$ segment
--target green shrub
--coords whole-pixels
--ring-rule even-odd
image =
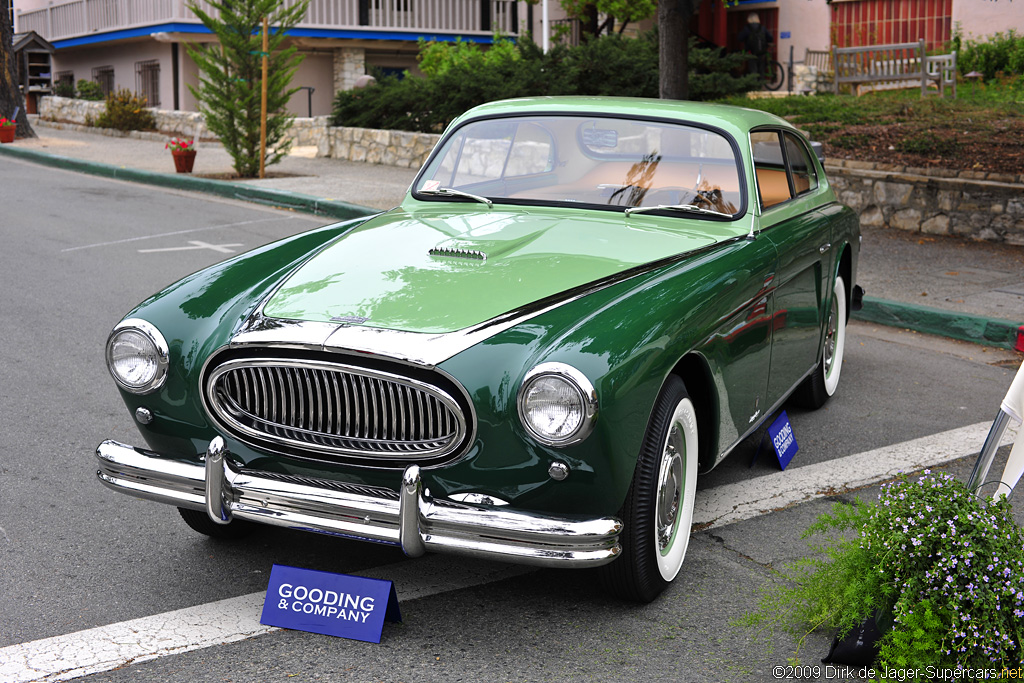
[[[794,583],[767,590],[758,610],[744,618],[745,623],[769,629],[779,624],[802,639],[808,632],[826,626],[845,634],[874,611],[889,617],[875,623],[893,621],[880,641],[881,650],[876,663],[889,669],[988,669],[1017,668],[1024,659],[1024,533],[1014,520],[1012,508],[1005,497],[991,503],[975,495],[951,475],[925,472],[920,478],[903,477],[883,486],[877,503],[835,504],[832,514],[822,515],[807,533],[825,533],[826,543],[816,548],[823,554],[797,562],[788,575]]]
[[[958,50],[958,68],[962,74],[978,71],[984,75],[985,80],[993,80],[999,73],[1024,75],[1024,36],[1017,35],[1011,28],[1007,33],[997,33],[981,40],[965,40],[958,33],[953,40],[953,47]]]
[[[439,132],[462,112],[484,102],[517,97],[557,95],[594,95],[640,97],[658,97],[658,46],[656,32],[633,39],[607,35],[570,48],[558,42],[546,54],[526,35],[515,43],[496,37],[494,46],[488,51],[473,43],[422,43],[420,47],[420,66],[427,78],[388,76],[367,88],[339,92],[334,100],[333,125],[431,132]],[[742,56],[720,57],[717,50],[702,49],[691,43],[691,98],[700,100],[712,99],[755,87],[756,76],[733,77],[733,70],[745,63]]]
[[[565,46],[556,46],[546,55],[530,41],[522,41],[511,49],[500,48],[496,54],[486,60],[480,51],[465,44],[450,51],[435,51],[429,43],[425,48],[431,57],[427,67],[434,75],[419,79],[410,75],[382,77],[375,85],[365,88],[340,92],[336,95],[333,119],[334,125],[428,132],[439,132],[454,118],[471,107],[493,100],[531,95],[553,94],[569,89],[568,70],[564,64]]]
[[[566,64],[571,78],[575,83],[575,93],[589,95],[644,97],[658,97],[659,91],[658,74],[658,46],[656,35],[652,32],[635,39],[612,35],[586,41],[569,51]]]
[[[64,81],[59,81],[54,84],[54,95],[61,97],[71,98],[75,98],[75,87],[72,82]]]
[[[145,97],[136,94],[126,89],[121,89],[107,97],[105,111],[98,116],[95,123],[97,127],[112,128],[123,131],[155,129],[155,119],[152,112],[147,109]]]
[[[103,91],[100,85],[93,81],[88,81],[83,79],[78,81],[77,88],[77,98],[80,99],[94,101],[99,101],[104,99]]]
[[[496,33],[491,48],[484,50],[480,43],[464,41],[460,37],[454,42],[436,42],[419,38],[419,68],[428,77],[434,77],[445,73],[456,65],[474,68],[489,68],[506,60],[514,60],[518,58],[514,42]]]

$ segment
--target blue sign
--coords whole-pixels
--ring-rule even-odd
[[[384,621],[400,622],[401,618],[394,586],[390,581],[283,566],[274,564],[272,571],[260,623],[267,625],[341,637],[356,640],[379,643]]]
[[[781,415],[769,426],[768,431],[781,468],[784,470],[798,450],[798,446],[790,423],[787,415],[784,410]]]
[[[781,31],[780,34],[780,39],[790,39],[791,37],[791,32],[789,31]]]

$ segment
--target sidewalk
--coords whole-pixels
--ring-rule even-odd
[[[268,168],[268,178],[261,180],[227,181],[216,177],[233,174],[230,157],[219,143],[200,142],[193,175],[175,174],[164,135],[144,134],[140,137],[114,137],[81,130],[66,130],[38,121],[34,125],[39,137],[0,146],[0,154],[68,169],[127,180],[260,202],[341,219],[365,215],[398,205],[413,179],[417,170],[315,157],[314,148],[297,148],[280,163]],[[865,229],[857,282],[866,290],[863,310],[854,313],[854,318],[1024,352],[1024,248],[904,232],[890,229]]]

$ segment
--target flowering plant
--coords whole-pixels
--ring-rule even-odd
[[[831,535],[827,543],[815,547],[824,554],[795,563],[790,576],[799,584],[767,592],[757,613],[748,616],[747,623],[777,622],[806,637],[807,631],[828,625],[845,634],[874,611],[889,615],[893,627],[881,638],[877,664],[888,669],[939,667],[957,669],[1017,668],[1024,659],[1024,534],[1014,520],[1006,497],[991,503],[976,496],[951,475],[925,472],[917,479],[903,476],[883,486],[877,503],[836,504],[831,514],[822,515],[804,534],[821,533]]]
[[[11,127],[16,126],[16,122],[8,119],[4,117],[0,117],[0,127]]]
[[[173,151],[189,151],[194,150],[194,141],[190,139],[179,138],[175,137],[170,140],[164,147]]]

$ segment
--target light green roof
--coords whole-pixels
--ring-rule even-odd
[[[456,119],[455,124],[468,118],[518,113],[549,113],[553,111],[585,115],[607,115],[634,117],[653,117],[699,123],[720,128],[740,137],[752,128],[764,125],[779,125],[796,129],[784,119],[762,111],[720,104],[674,100],[618,97],[597,97],[557,96],[510,99],[492,102],[473,108]]]

